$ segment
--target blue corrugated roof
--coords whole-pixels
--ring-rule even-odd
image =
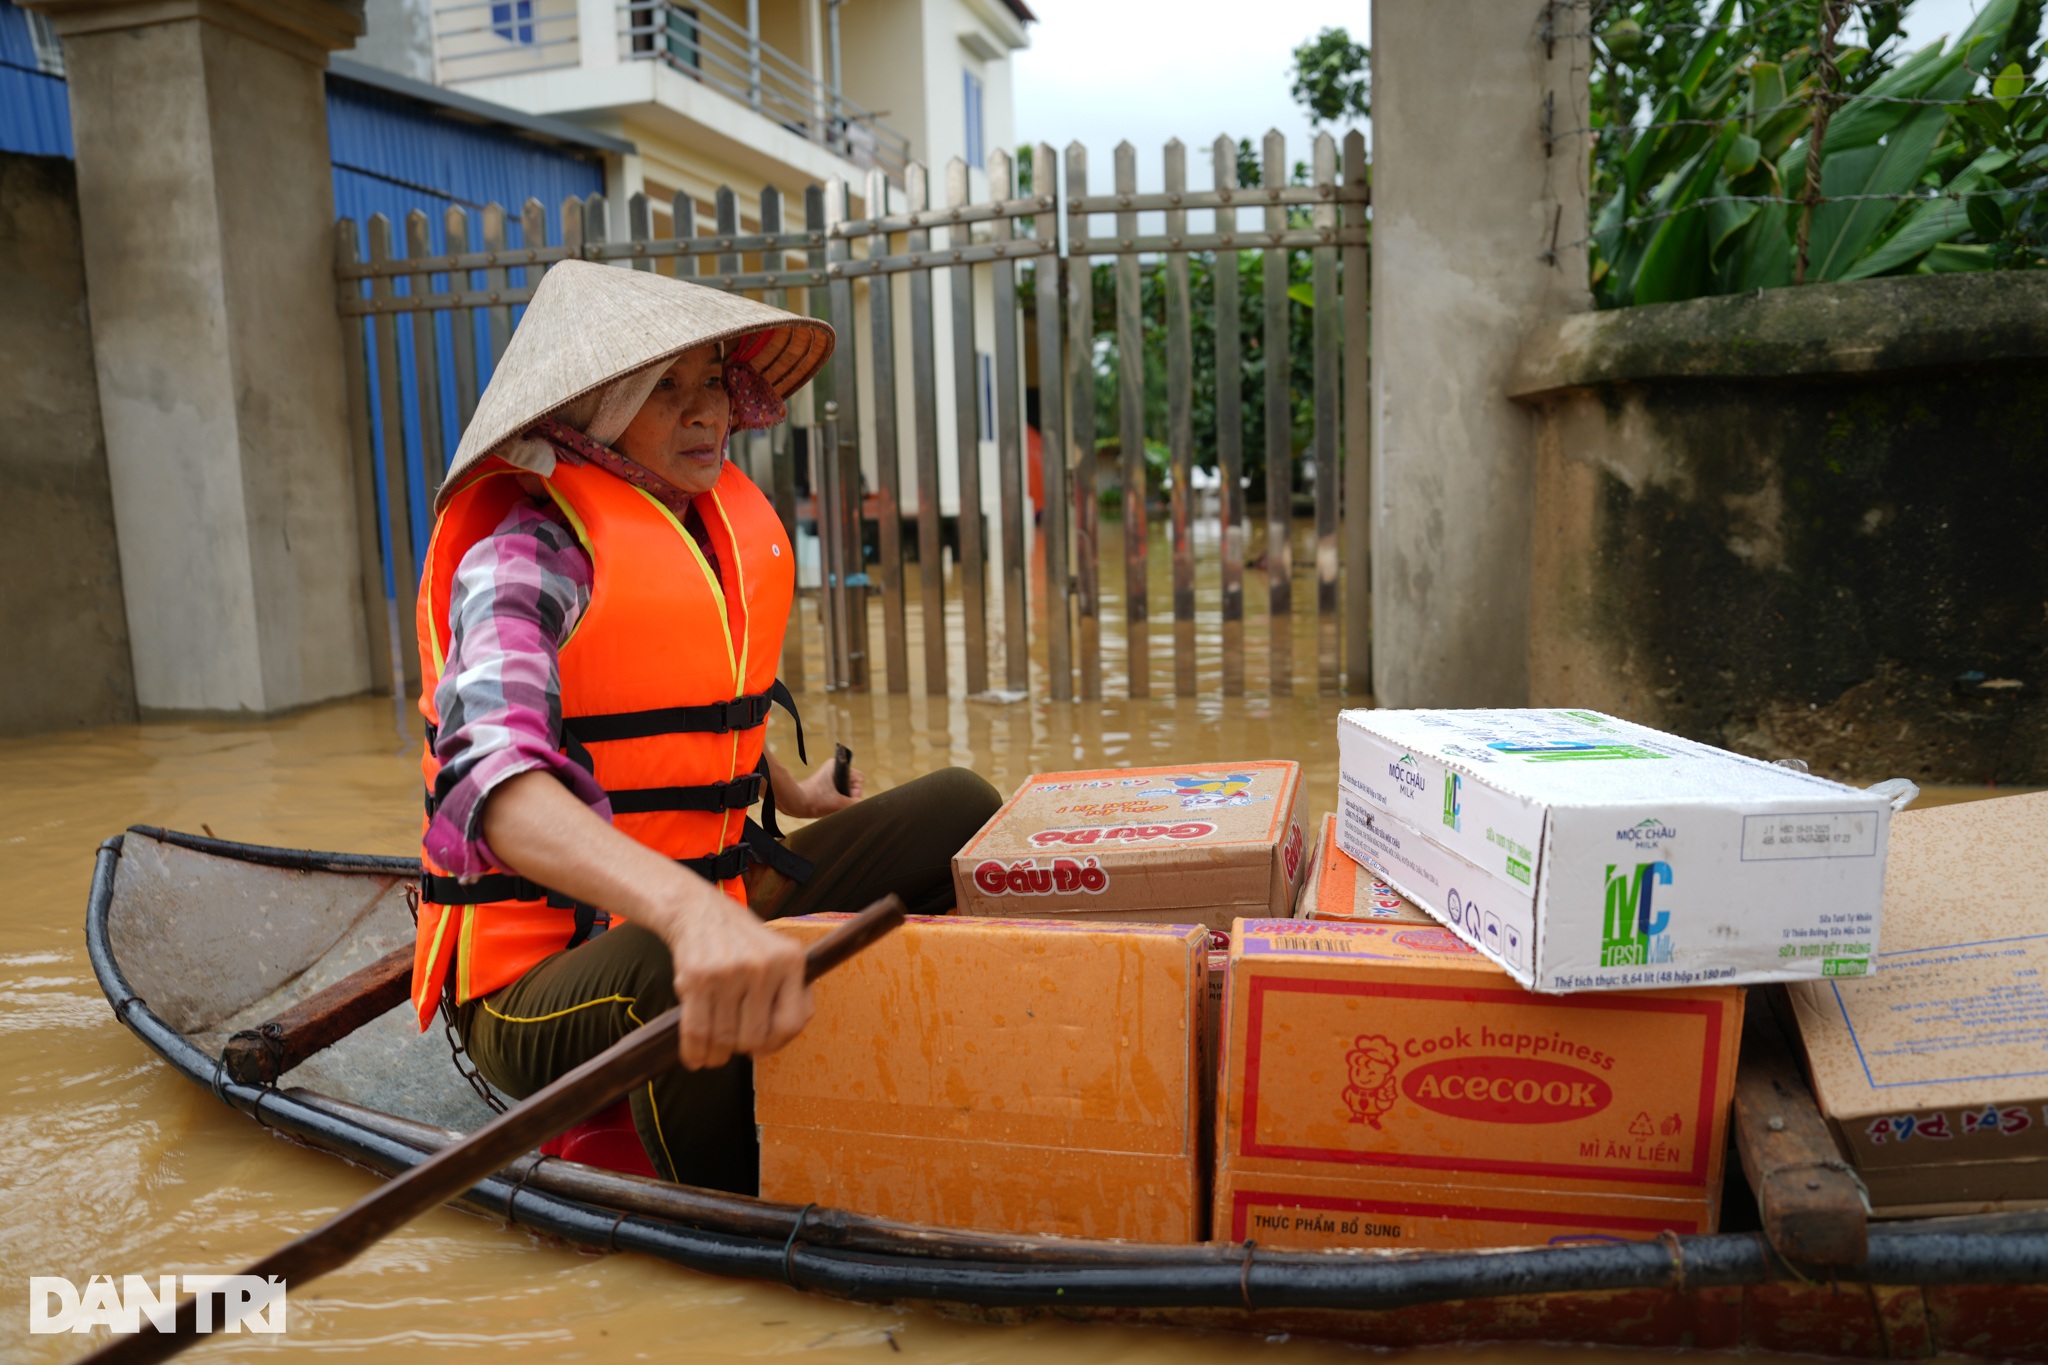
[[[0,63],[24,67],[33,70],[38,69],[38,58],[29,31],[27,15],[11,3],[0,3]]]
[[[602,191],[604,176],[602,158],[594,152],[542,144],[508,129],[459,121],[411,99],[329,74],[328,117],[331,162],[335,165],[338,211],[345,171],[379,181],[418,200],[431,199],[440,205],[502,203],[516,215],[517,207],[531,196],[556,209],[564,197]]]
[[[33,69],[0,59],[0,151],[70,158],[73,154],[66,82]]]
[[[0,150],[37,155],[70,157],[72,153],[67,90],[64,79],[43,73],[29,29],[28,15],[5,0],[0,0]]]

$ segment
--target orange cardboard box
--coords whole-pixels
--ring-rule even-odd
[[[1552,1245],[1579,1241],[1652,1238],[1665,1231],[1687,1234],[1711,1231],[1714,1211],[1708,1201],[1592,1195],[1541,1189],[1467,1190],[1449,1184],[1412,1184],[1391,1180],[1229,1171],[1218,1182],[1214,1238],[1238,1242],[1254,1240],[1263,1248],[1309,1250],[1367,1247],[1408,1247],[1440,1250]]]
[[[1032,775],[953,860],[959,914],[996,917],[1047,916],[1115,921],[1193,924],[1225,931],[1238,916],[1281,917],[1292,914],[1307,854],[1298,812],[1302,772],[1295,762],[1271,760],[1190,767],[1110,770]]]
[[[1389,921],[1433,925],[1435,921],[1378,876],[1376,872],[1354,860],[1336,844],[1336,816],[1326,814],[1316,843],[1295,916],[1305,920],[1362,921]]]
[[[755,1062],[755,1111],[761,1139],[761,1194],[768,1199],[831,1206],[887,1218],[995,1231],[1187,1242],[1201,1238],[1207,1213],[1199,1150],[1206,1120],[1200,1064],[1200,1015],[1207,992],[1208,933],[1192,926],[913,917],[912,921],[816,983],[814,1020],[789,1047]],[[776,920],[776,927],[810,942],[843,916]]]
[[[1660,1230],[1711,1231],[1716,1219],[1742,1005],[1739,988],[1533,995],[1444,928],[1403,922],[1243,921],[1233,930],[1226,989],[1213,1228],[1216,1235],[1279,1247],[1528,1245],[1585,1236],[1651,1236]]]

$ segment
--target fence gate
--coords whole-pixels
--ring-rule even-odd
[[[1007,153],[988,157],[986,200],[974,202],[968,168],[955,159],[940,187],[914,162],[898,182],[871,171],[855,218],[846,181],[809,186],[795,227],[778,188],[762,189],[744,232],[738,196],[720,188],[706,224],[690,196],[675,196],[669,237],[655,237],[645,195],[630,198],[620,233],[602,196],[504,209],[408,215],[401,254],[388,219],[338,223],[336,272],[344,323],[367,613],[378,680],[402,700],[420,677],[410,609],[435,486],[542,272],[565,258],[659,271],[831,320],[840,340],[833,359],[772,433],[736,433],[733,455],[769,494],[798,552],[816,622],[791,621],[782,676],[801,689],[814,656],[826,688],[925,692],[1095,698],[1153,695],[1156,653],[1173,695],[1294,692],[1298,649],[1312,654],[1316,690],[1366,692],[1369,680],[1368,177],[1362,136],[1317,137],[1308,174],[1290,176],[1282,136],[1267,134],[1251,176],[1238,142],[1215,141],[1211,190],[1188,190],[1185,147],[1166,144],[1162,191],[1139,193],[1136,149],[1117,147],[1110,187],[1092,187],[1086,148],[1032,148],[1025,190]],[[1263,546],[1247,521],[1246,428],[1262,432]],[[1295,611],[1295,543],[1305,541],[1315,610]],[[1154,645],[1150,604],[1161,587],[1173,628]],[[1265,611],[1246,612],[1246,575],[1265,578]],[[1309,482],[1307,516],[1296,517],[1296,453]],[[1214,448],[1213,475],[1195,459],[1198,421]],[[1293,341],[1293,319],[1307,315],[1306,345]],[[1041,432],[1036,479],[1026,438]]]

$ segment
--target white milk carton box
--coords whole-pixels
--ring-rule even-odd
[[[1391,884],[1533,990],[1555,992],[1755,983],[1866,975],[1878,946],[1890,799],[1586,710],[1352,710],[1340,715],[1339,848],[1378,869]]]

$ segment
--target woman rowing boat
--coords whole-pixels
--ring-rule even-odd
[[[749,1057],[782,1047],[811,1016],[800,949],[762,920],[862,905],[894,891],[914,913],[941,913],[953,903],[950,858],[999,806],[999,795],[973,772],[950,768],[871,797],[857,769],[840,793],[830,763],[801,778],[765,745],[770,704],[796,711],[776,673],[795,589],[795,555],[775,510],[726,454],[730,431],[770,427],[829,356],[835,339],[825,323],[660,275],[568,261],[548,271],[479,403],[441,490],[418,595],[427,814],[412,1000],[422,1030],[441,1011],[490,1085],[516,1098],[528,1095],[677,1003],[683,1006],[679,1066],[631,1096],[632,1123],[658,1175],[682,1183],[751,1194],[758,1184]],[[780,841],[775,812],[816,821]]]

